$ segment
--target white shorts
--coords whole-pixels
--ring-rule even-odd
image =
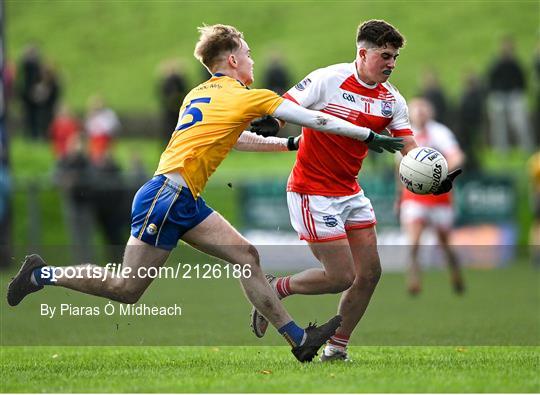
[[[454,211],[451,205],[446,204],[434,205],[427,205],[411,200],[406,200],[401,203],[400,212],[400,219],[402,224],[405,225],[417,222],[421,222],[434,227],[447,230],[452,228],[454,220]]]
[[[292,226],[299,235],[300,239],[310,242],[321,242],[342,239],[347,237],[346,230],[373,227],[376,223],[376,218],[370,201],[361,190],[357,194],[340,197],[330,197],[315,195],[302,194],[294,192],[287,192],[288,207]]]

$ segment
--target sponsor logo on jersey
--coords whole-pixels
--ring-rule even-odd
[[[156,234],[158,230],[157,226],[153,223],[152,223],[147,227],[146,232],[151,235],[155,235]]]
[[[381,114],[385,117],[391,117],[393,114],[393,103],[392,101],[382,100],[381,103]]]
[[[366,102],[373,104],[375,103],[374,99],[367,97],[363,97],[362,95],[361,100],[361,101]]]
[[[328,216],[323,216],[323,219],[327,227],[336,227],[338,224],[338,222],[334,215],[326,215]]]
[[[348,93],[343,93],[342,97],[346,100],[351,102],[356,103],[356,101],[353,95]]]
[[[311,82],[312,81],[308,78],[307,78],[295,85],[295,88],[300,91],[303,91]]]

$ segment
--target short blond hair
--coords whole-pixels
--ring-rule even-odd
[[[201,62],[211,73],[214,67],[222,60],[222,55],[226,52],[230,53],[240,48],[242,44],[243,34],[234,27],[229,25],[218,24],[214,25],[198,27],[200,37],[195,47],[194,54],[195,58]]]

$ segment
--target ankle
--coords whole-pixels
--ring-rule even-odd
[[[55,267],[51,266],[43,266],[33,270],[29,280],[35,285],[38,286],[50,285],[54,285],[56,281],[55,272]]]
[[[290,286],[290,276],[285,276],[287,277],[280,277],[276,279],[275,284],[275,289],[280,298],[284,298],[293,294],[293,293]]]
[[[347,348],[350,337],[349,335],[335,334],[329,340],[327,344],[330,347],[338,349],[344,350]]]

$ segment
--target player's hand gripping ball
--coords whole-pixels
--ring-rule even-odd
[[[399,169],[400,180],[408,190],[416,194],[422,195],[436,193],[440,190],[443,181],[447,179],[448,173],[448,166],[446,160],[441,153],[431,148],[425,147],[417,147],[408,152],[407,155],[402,158]]]

